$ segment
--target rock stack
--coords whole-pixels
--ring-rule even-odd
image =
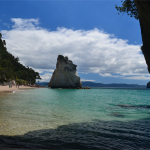
[[[77,65],[73,64],[74,63],[70,60],[69,60],[67,56],[58,55],[57,61],[56,68],[54,71],[50,81],[48,85],[48,87],[55,88],[82,88],[82,84],[80,80],[80,77],[77,75],[76,70]]]

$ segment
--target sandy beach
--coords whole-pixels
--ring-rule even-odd
[[[19,88],[17,87],[16,89],[16,86],[12,86],[12,88],[9,88],[9,85],[5,86],[0,86],[0,93],[6,92],[10,92],[17,91],[23,89],[32,89],[37,87],[24,86],[24,85],[19,86]]]

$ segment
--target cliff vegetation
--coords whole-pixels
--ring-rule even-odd
[[[2,40],[2,35],[0,32],[0,83],[6,82],[10,82],[8,81],[13,80],[18,81],[18,83],[29,83],[34,84],[36,81],[36,79],[40,79],[39,73],[34,71],[32,68],[26,67],[21,64],[18,57],[15,58],[12,54],[7,51],[6,44],[5,40]]]

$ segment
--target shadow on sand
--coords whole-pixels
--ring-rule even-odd
[[[150,119],[143,119],[145,120],[132,121],[128,122],[110,121],[103,121],[95,120],[92,122],[77,123],[66,125],[60,126],[56,129],[48,129],[38,130],[32,131],[20,136],[5,136],[1,135],[0,138],[0,144],[10,146],[10,147],[27,148],[29,149],[34,147],[34,149],[40,148],[55,149],[124,149],[133,150],[142,149],[147,150],[145,149],[150,149]]]

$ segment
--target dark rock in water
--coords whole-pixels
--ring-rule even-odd
[[[120,104],[116,105],[119,106],[123,108],[135,108],[137,106],[132,105]]]
[[[39,87],[37,88],[41,87],[39,88],[45,88],[45,86],[43,86],[36,84],[32,84],[34,85],[30,85],[30,87]]]
[[[121,104],[116,105],[119,106],[123,108],[135,108],[146,109],[150,109],[150,105],[131,105]]]
[[[149,134],[150,128],[150,120],[148,117],[147,119],[143,119],[124,122],[122,121],[107,121],[97,120],[88,122],[72,123],[65,125],[60,125],[56,128],[42,129],[30,131],[22,135],[9,136],[7,135],[0,135],[0,150],[8,149],[1,144],[7,144],[9,150],[24,150],[20,148],[13,148],[13,146],[28,146],[23,149],[31,150],[60,150],[88,150],[96,150],[94,149],[101,150],[150,150],[150,132]]]
[[[91,89],[91,88],[87,86],[85,87],[83,88],[85,89]]]
[[[141,106],[137,106],[140,108],[150,109],[150,105],[139,105]]]
[[[63,55],[58,55],[56,67],[55,71],[54,71],[50,81],[48,85],[48,87],[55,88],[78,88],[76,89],[82,88],[82,84],[80,80],[80,77],[77,75],[76,70],[77,65],[73,64],[73,62],[66,57],[62,56]]]
[[[111,116],[120,117],[124,117],[126,116],[122,114],[117,112],[112,113],[110,114]]]
[[[150,88],[150,82],[147,83],[147,88]]]

